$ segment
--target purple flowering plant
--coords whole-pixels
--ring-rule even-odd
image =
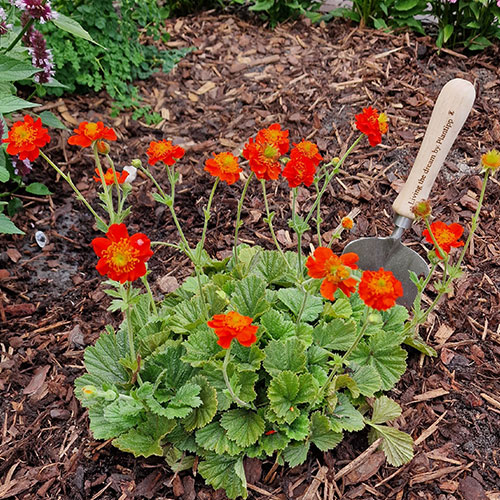
[[[42,32],[37,29],[38,25],[52,22],[60,29],[89,41],[93,41],[89,34],[76,22],[53,9],[50,0],[0,0],[0,137],[4,140],[7,136],[7,125],[5,119],[10,120],[11,114],[29,109],[35,120],[41,120],[45,126],[56,128],[67,128],[51,113],[47,110],[37,114],[35,109],[40,105],[30,100],[33,95],[44,96],[46,87],[65,87],[55,79],[55,68],[52,53]],[[9,234],[23,234],[8,217],[22,208],[22,201],[15,195],[21,188],[33,195],[46,195],[50,193],[45,185],[35,182],[25,184],[26,178],[32,170],[30,160],[22,160],[16,156],[6,155],[5,146],[0,143],[0,233]],[[25,99],[18,96],[17,84],[35,86],[31,96]]]

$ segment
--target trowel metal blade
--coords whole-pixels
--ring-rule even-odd
[[[359,256],[358,267],[363,270],[379,270],[381,267],[392,272],[399,281],[401,281],[404,295],[396,301],[407,308],[411,308],[417,293],[417,288],[410,279],[409,271],[413,271],[418,276],[427,276],[429,272],[429,268],[426,262],[419,254],[403,245],[399,239],[388,237],[384,238],[372,237],[367,237],[350,242],[344,249],[343,253],[354,252]]]

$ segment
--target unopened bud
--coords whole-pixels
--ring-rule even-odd
[[[88,385],[81,388],[82,392],[85,397],[89,398],[93,397],[97,395],[97,388],[91,385]]]
[[[352,229],[354,224],[352,219],[349,217],[345,217],[341,219],[341,224],[344,229],[350,230]]]
[[[127,172],[128,174],[125,180],[127,183],[131,183],[136,179],[137,175],[137,168],[133,166],[130,165],[128,166],[123,167],[123,171]]]
[[[430,203],[429,200],[422,200],[418,202],[412,207],[412,211],[414,215],[415,215],[417,219],[424,219],[429,218],[432,212],[432,208]]]
[[[131,166],[132,166],[138,169],[142,166],[142,163],[140,159],[135,159],[131,160]]]
[[[334,157],[331,161],[331,162],[333,166],[337,166],[340,161],[340,158],[338,157]]]
[[[97,140],[96,145],[98,152],[104,155],[105,155],[109,154],[110,150],[110,148],[109,144],[101,140]]]

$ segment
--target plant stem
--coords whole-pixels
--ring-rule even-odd
[[[226,350],[222,369],[223,373],[224,380],[227,388],[234,402],[235,402],[241,406],[248,408],[252,408],[252,405],[243,401],[237,397],[232,388],[227,374],[227,368],[230,358],[230,353],[232,345],[232,339],[229,346]]]
[[[126,294],[125,294],[127,305],[126,315],[127,325],[128,340],[131,359],[133,361],[137,360],[134,342],[134,334],[133,327],[131,319],[131,313],[132,309],[129,301],[130,297],[131,282],[127,284],[129,285],[126,288]]]
[[[141,279],[148,293],[148,295],[150,299],[151,308],[154,315],[157,315],[157,309],[153,295],[148,281],[146,275],[143,275]]]
[[[113,172],[114,178],[114,185],[116,186],[117,194],[117,217],[119,221],[121,218],[121,213],[123,205],[121,189],[121,187],[118,181],[118,178],[114,163],[109,154],[106,154],[106,157],[109,162]]]
[[[309,295],[304,286],[302,286],[302,289],[304,293],[304,297],[298,314],[296,324],[298,325],[300,322],[303,312],[304,312],[308,296]]]
[[[316,209],[316,223],[318,242],[318,246],[322,246],[321,229],[321,205],[322,204],[318,203]],[[314,184],[316,189],[317,198],[320,196],[319,183],[320,182],[315,180]]]
[[[204,224],[201,238],[196,254],[196,258],[199,263],[205,242],[207,229],[210,216],[210,211],[214,195],[220,179],[217,177],[212,188],[208,201],[207,206],[204,211]]]
[[[237,249],[238,243],[238,237],[239,229],[241,224],[240,219],[241,221],[241,213],[243,204],[249,184],[254,174],[253,170],[248,177],[246,181],[239,201],[238,202],[236,223],[235,230],[234,245],[234,249],[233,247],[235,265],[239,264],[238,263],[238,253]]]
[[[112,191],[106,183],[102,166],[100,161],[99,154],[97,147],[97,141],[95,141],[93,145],[94,158],[95,162],[99,175],[105,196],[106,200],[106,205],[108,213],[110,220],[110,225],[114,223],[115,219],[115,213],[113,205]]]
[[[109,225],[98,215],[78,189],[74,184],[70,176],[66,174],[40,150],[40,156],[45,159],[50,166],[63,178],[74,191],[76,194],[78,199],[84,203],[86,207],[92,214],[98,222],[99,221],[104,227]]]
[[[302,280],[303,276],[302,263],[302,250],[301,246],[302,240],[302,233],[296,229],[295,230],[297,237],[297,246],[298,260],[299,280]],[[298,188],[293,188],[292,191],[293,195],[292,202],[292,213],[293,221],[296,222],[297,215],[296,208],[296,204],[298,192]]]

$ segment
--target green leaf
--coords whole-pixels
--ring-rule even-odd
[[[382,312],[383,323],[383,330],[388,331],[401,332],[403,328],[405,322],[409,319],[409,315],[408,311],[405,306],[397,305],[387,310]]]
[[[241,408],[230,410],[222,415],[220,422],[221,426],[227,431],[227,437],[236,442],[239,446],[244,447],[254,444],[264,432],[265,428],[264,420],[254,411]]]
[[[361,366],[357,365],[354,363],[350,363],[350,367],[355,370],[351,375],[353,380],[355,381],[360,392],[363,396],[373,397],[375,393],[381,390],[382,386],[382,381],[376,369],[369,365]]]
[[[238,313],[250,317],[254,319],[261,315],[269,309],[270,305],[266,299],[266,282],[261,278],[254,275],[250,275],[236,283],[234,292],[231,298],[231,301],[234,305]]]
[[[25,187],[25,188],[27,192],[33,194],[42,196],[49,195],[53,194],[44,184],[36,182],[34,182]]]
[[[357,410],[354,407],[345,394],[339,393],[338,396],[338,403],[333,413],[330,417],[330,421],[331,427],[334,432],[340,432],[344,430],[349,431],[358,431],[364,428],[365,424],[362,414]]]
[[[357,384],[351,376],[347,374],[342,374],[335,377],[335,389],[338,390],[344,388],[348,388],[353,398],[359,397],[360,393],[359,389]]]
[[[348,360],[354,362],[361,366],[369,365],[376,369],[382,381],[382,389],[387,390],[391,389],[399,379],[406,369],[406,361],[407,353],[399,345],[400,339],[391,332],[386,332],[380,331],[372,336],[367,342],[361,342],[357,347]]]
[[[335,318],[339,318],[348,319],[351,317],[353,312],[351,304],[349,300],[345,298],[339,298],[332,302],[327,302],[324,307],[324,314],[331,317]]]
[[[256,371],[260,369],[261,363],[265,356],[264,352],[258,347],[255,344],[249,347],[242,346],[239,342],[233,342],[231,350],[231,353],[235,360],[238,371],[242,372],[245,371]]]
[[[277,340],[295,335],[295,324],[291,321],[285,318],[285,314],[275,309],[271,309],[263,314],[260,319],[260,323],[267,331],[272,338]]]
[[[205,316],[205,312],[203,302],[200,296],[194,296],[188,301],[184,301],[180,303],[175,307],[173,316],[168,319],[167,323],[175,333],[191,333],[196,330],[202,328],[208,329],[204,318]]]
[[[371,423],[376,424],[382,424],[399,417],[401,414],[401,408],[396,402],[384,395],[383,395],[374,401],[372,414]]]
[[[0,182],[4,183],[8,181],[10,178],[10,174],[6,167],[6,157],[3,148],[1,149],[0,150]],[[0,126],[1,128],[1,124],[0,122]]]
[[[139,426],[138,428],[132,429],[113,440],[112,444],[122,451],[129,452],[136,457],[142,456],[146,457],[153,456],[163,456],[163,450],[161,443],[163,437],[171,431],[175,426],[175,421],[156,416],[150,416],[148,420]]]
[[[406,11],[411,9],[415,7],[419,4],[419,0],[397,0],[394,6],[396,10],[402,11]]]
[[[357,331],[356,328],[356,323],[353,321],[346,322],[340,319],[335,319],[330,322],[321,324],[316,327],[313,332],[313,341],[318,345],[328,350],[343,351],[347,351],[353,344],[356,338]]]
[[[164,453],[164,456],[167,463],[174,473],[178,473],[182,471],[191,469],[193,466],[195,461],[195,457],[187,455],[182,451],[173,446],[168,446]]]
[[[259,442],[261,445],[262,449],[268,456],[272,455],[275,451],[280,450],[284,450],[288,444],[290,440],[284,433],[279,431],[268,435],[264,435]]]
[[[303,442],[299,442],[295,441],[290,443],[287,447],[283,452],[283,456],[284,460],[288,463],[290,467],[294,467],[301,464],[305,462],[310,446],[310,441]]]
[[[264,350],[266,358],[264,360],[263,365],[266,371],[273,376],[284,370],[289,370],[293,372],[299,372],[304,371],[306,363],[305,344],[297,338],[292,337],[282,341],[270,341]]]
[[[380,447],[386,456],[388,463],[396,467],[399,467],[404,464],[409,462],[413,457],[413,440],[411,436],[406,433],[392,427],[382,425],[378,425],[368,422],[367,423],[373,428],[369,435],[370,442],[373,442],[381,436],[383,440]]]
[[[184,427],[187,431],[191,431],[197,428],[201,428],[208,424],[214,417],[217,411],[217,403],[216,390],[210,385],[205,377],[201,375],[192,377],[191,382],[200,386],[201,390],[199,396],[203,404],[199,407],[194,409],[192,413],[183,420]]]
[[[202,428],[196,431],[196,443],[201,447],[208,451],[212,451],[220,455],[222,455],[226,453],[231,456],[242,454],[243,448],[239,446],[233,441],[228,438],[227,431],[221,426],[220,422],[213,422]]]
[[[210,453],[206,455],[205,459],[200,462],[198,470],[207,483],[211,485],[215,490],[220,489],[224,489],[227,496],[233,499],[240,497],[247,498],[248,493],[246,488],[247,484],[243,466],[243,457],[233,457],[226,455],[218,455]]]
[[[0,213],[0,233],[3,234],[25,234],[23,231],[18,228],[17,227],[6,215],[2,213]]]
[[[104,408],[104,416],[107,421],[112,424],[118,424],[122,421],[127,421],[131,423],[130,427],[137,425],[141,420],[140,416],[145,410],[141,402],[135,400],[129,397],[125,399],[118,398],[114,401]]]
[[[168,403],[167,407],[164,407],[158,403],[152,398],[148,399],[146,402],[153,413],[169,418],[183,418],[190,414],[194,408],[198,407],[203,403],[199,396],[201,389],[200,385],[188,383],[178,389],[174,397],[172,397]]]
[[[198,452],[198,448],[195,440],[195,436],[191,433],[185,431],[181,424],[177,424],[171,432],[166,435],[165,440],[173,444],[177,448],[182,451],[194,453]]]
[[[293,288],[282,288],[278,290],[277,295],[280,301],[297,317],[302,307],[305,293],[303,291]],[[323,309],[323,301],[321,297],[310,295],[308,294],[301,318],[302,321],[307,322],[311,322],[317,319]]]
[[[310,440],[322,451],[327,451],[334,448],[338,444],[340,443],[343,438],[343,434],[340,432],[335,432],[331,429],[330,420],[319,412],[315,412],[311,415]]]
[[[285,433],[288,438],[298,441],[303,441],[309,434],[309,420],[307,415],[301,415],[290,424],[281,426]]]
[[[64,15],[59,12],[57,17],[51,21],[59,28],[75,36],[75,37],[82,38],[95,44],[103,48],[105,48],[94,40],[88,32],[76,21]]]
[[[38,115],[41,119],[43,124],[49,127],[57,129],[68,130],[67,128],[52,112],[48,111],[43,111]]]
[[[94,438],[97,439],[109,439],[114,438],[127,431],[136,425],[137,421],[135,417],[119,419],[110,421],[104,417],[104,411],[107,405],[100,404],[89,406],[88,411],[90,422],[90,429]]]
[[[270,251],[266,250],[259,253],[259,257],[256,269],[256,275],[266,280],[268,284],[279,283],[286,277],[287,273],[286,262],[280,253],[276,251]]]
[[[128,345],[124,341],[123,337],[119,337],[113,332],[106,334],[102,333],[95,345],[87,348],[84,355],[84,364],[88,373],[100,380],[101,384],[125,384],[129,382],[129,376],[126,370],[119,361],[129,355]]]
[[[13,82],[30,78],[33,75],[41,70],[32,66],[31,64],[24,62],[18,59],[12,58],[5,55],[0,55],[0,82]]]
[[[186,350],[186,354],[181,358],[183,362],[188,363],[194,367],[202,367],[223,350],[217,343],[217,335],[212,331],[201,331],[190,334],[187,340],[182,343]]]
[[[40,104],[30,102],[13,95],[7,95],[3,94],[5,95],[0,95],[0,113],[5,114],[24,109],[26,109],[40,106]]]
[[[418,333],[414,332],[414,333],[407,336],[404,341],[404,344],[409,346],[428,356],[432,357],[436,357],[437,353],[434,348],[433,348],[426,343]]]
[[[454,27],[453,25],[448,24],[444,26],[443,31],[443,39],[444,43],[446,43],[453,33]]]

